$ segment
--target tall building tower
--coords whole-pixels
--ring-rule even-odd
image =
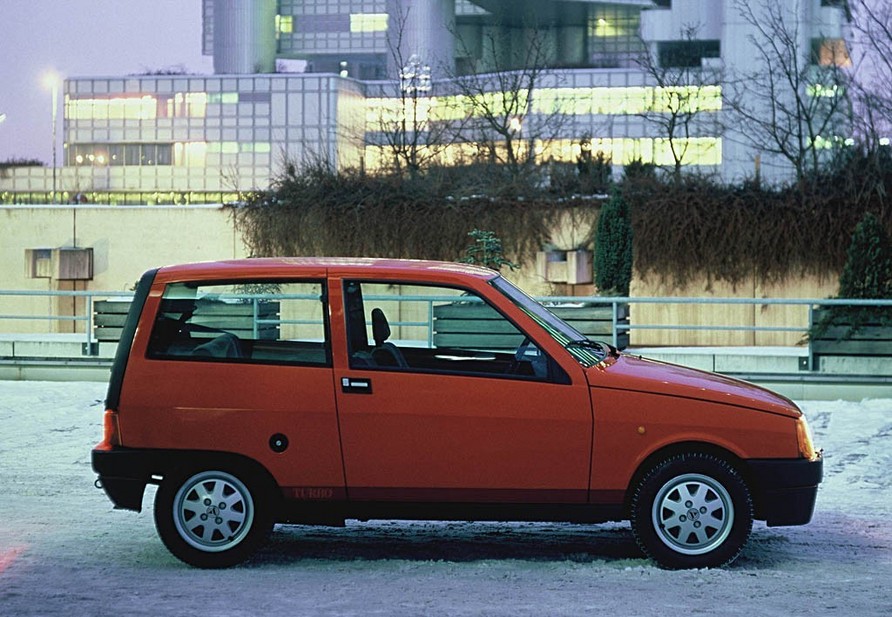
[[[206,3],[206,7],[211,6],[213,25],[213,62],[215,74],[226,74],[274,73],[275,69],[276,53],[276,20],[277,4],[276,0],[215,0],[210,4]]]

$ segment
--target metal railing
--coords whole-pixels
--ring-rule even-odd
[[[612,315],[611,342],[616,345],[621,334],[641,330],[736,332],[779,332],[807,334],[814,321],[815,309],[838,306],[853,307],[892,307],[892,300],[870,300],[811,298],[712,298],[690,297],[612,297],[590,296],[548,296],[537,298],[544,303],[553,304],[610,305]],[[620,318],[622,305],[633,306],[647,304],[676,305],[695,305],[808,306],[808,322],[777,326],[733,324],[727,325],[640,323],[627,323]],[[82,332],[85,354],[95,353],[95,341],[94,306],[98,299],[131,299],[134,292],[116,291],[62,291],[0,290],[0,306],[9,306],[9,298],[31,298],[35,297],[83,299],[84,305],[75,309],[72,314],[38,314],[0,310],[0,334],[12,332],[3,322],[16,321],[47,322],[46,334],[52,334],[57,328],[51,324],[58,323],[83,324]],[[433,306],[435,302],[465,300],[454,296],[406,296],[369,296],[368,300],[412,302],[422,301],[429,304],[425,321],[392,321],[393,326],[427,327],[432,341],[433,325]]]

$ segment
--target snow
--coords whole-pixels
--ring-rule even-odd
[[[802,402],[819,446],[825,449],[825,474],[813,522],[804,527],[768,528],[757,522],[748,547],[732,566],[722,569],[671,572],[659,569],[639,554],[627,524],[602,525],[403,522],[348,522],[347,528],[277,527],[268,546],[246,565],[223,571],[202,571],[181,564],[167,552],[153,530],[150,488],[142,514],[114,511],[104,494],[94,488],[89,451],[100,438],[104,383],[0,382],[0,616],[128,615],[200,614],[228,616],[281,615],[665,615],[674,613],[740,615],[892,615],[892,400]]]

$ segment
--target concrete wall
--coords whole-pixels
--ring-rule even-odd
[[[245,257],[243,245],[226,211],[221,206],[77,206],[1,206],[0,211],[0,290],[30,290],[37,291],[70,290],[119,291],[132,289],[142,273],[150,268],[172,263]],[[93,251],[93,279],[89,281],[63,281],[47,278],[28,278],[25,265],[26,248],[92,247]],[[0,315],[84,315],[83,301],[66,298],[0,296]],[[82,331],[83,324],[39,321],[0,320],[0,332],[63,332]]]
[[[211,206],[1,206],[0,211],[0,290],[77,290],[116,291],[130,290],[144,271],[164,264],[245,257],[245,248],[225,208]],[[807,307],[701,305],[639,304],[631,307],[632,325],[807,326]],[[677,288],[646,280],[633,279],[631,296],[670,297],[821,298],[833,295],[837,289],[837,280],[810,277],[761,286],[751,279],[734,286],[702,280]],[[801,333],[683,332],[668,330],[632,330],[632,345],[794,345],[802,339]],[[94,278],[89,281],[63,281],[25,276],[25,249],[69,247],[92,247],[94,256]],[[0,296],[0,315],[85,315],[83,299]],[[518,271],[504,274],[534,295],[584,295],[593,293],[593,286],[549,284],[536,274],[534,263]],[[83,331],[83,322],[55,322],[0,319],[0,333],[45,333]]]

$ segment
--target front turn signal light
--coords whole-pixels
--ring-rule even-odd
[[[811,430],[804,415],[801,415],[796,421],[796,427],[798,446],[800,456],[809,460],[815,460],[817,456],[813,441]]]

